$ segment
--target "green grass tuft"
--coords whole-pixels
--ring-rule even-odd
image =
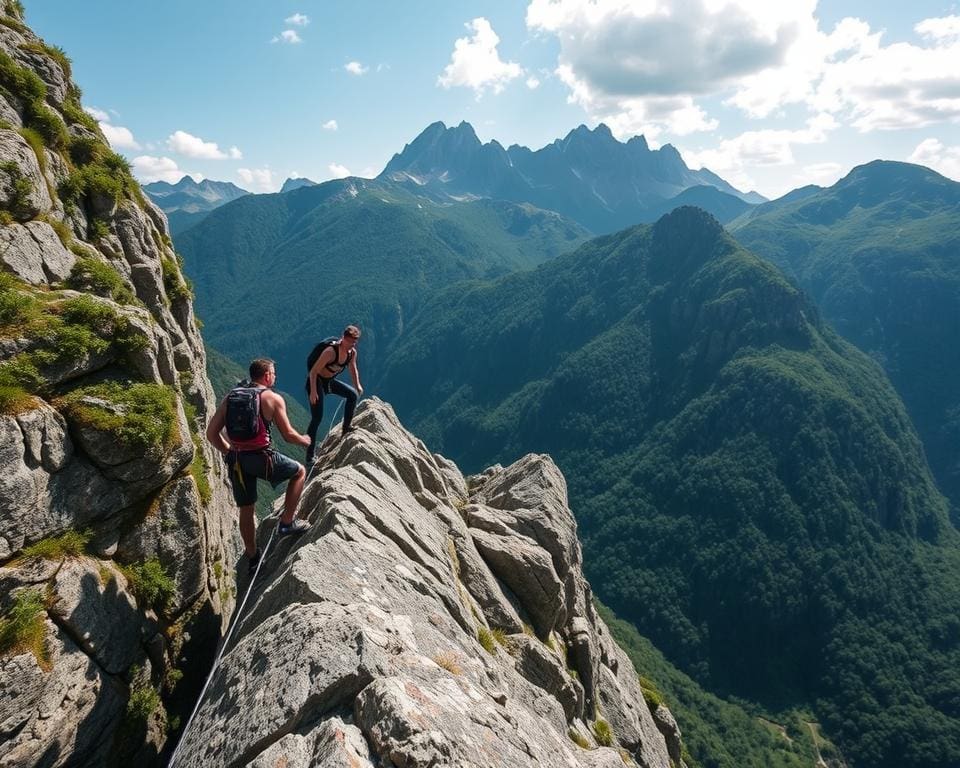
[[[152,558],[142,563],[119,567],[129,582],[130,590],[140,604],[161,609],[167,608],[177,589],[172,578],[168,575],[158,559]]]
[[[570,739],[580,747],[584,749],[590,749],[591,745],[587,738],[583,736],[580,732],[571,727],[568,730],[568,735]]]
[[[135,301],[133,293],[114,269],[104,262],[94,258],[82,257],[77,260],[67,281],[67,285],[77,290],[89,291],[113,299],[122,304],[129,304]]]
[[[167,294],[171,301],[184,300],[188,300],[193,298],[193,293],[189,284],[183,276],[176,262],[165,256],[161,258],[161,264],[164,286]]]
[[[496,643],[492,633],[487,627],[480,626],[477,633],[477,638],[482,647],[491,655],[495,655],[496,649]]]
[[[593,730],[596,741],[599,745],[609,747],[613,745],[613,732],[608,722],[602,719],[597,719],[593,726]]]
[[[59,536],[41,540],[24,548],[21,554],[22,558],[31,559],[58,560],[70,557],[76,558],[84,555],[92,534],[89,530],[82,531],[70,530]]]
[[[160,696],[154,687],[147,682],[132,686],[126,712],[128,719],[136,722],[145,723],[154,713],[160,705]]]
[[[165,385],[150,383],[134,383],[125,385],[118,382],[106,382],[74,390],[61,400],[65,412],[73,421],[113,434],[123,445],[144,450],[160,450],[171,447],[180,437],[177,425],[176,394]],[[106,402],[103,406],[97,400]]]
[[[41,668],[49,670],[51,665],[46,645],[45,607],[42,593],[34,588],[19,591],[14,598],[14,604],[8,614],[0,618],[0,656],[11,657],[28,651],[33,654]]]

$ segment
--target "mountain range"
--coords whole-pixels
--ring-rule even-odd
[[[230,182],[206,179],[196,182],[192,177],[185,175],[175,184],[159,181],[144,185],[142,188],[149,198],[161,208],[167,216],[172,234],[176,234],[199,222],[213,209],[250,193]]]
[[[653,221],[664,212],[662,203],[691,187],[705,185],[754,205],[766,199],[754,193],[744,194],[707,169],[689,170],[677,150],[668,144],[652,151],[643,136],[636,136],[624,143],[617,140],[603,122],[592,130],[583,125],[537,151],[515,144],[506,149],[495,140],[482,144],[471,125],[465,122],[450,128],[436,121],[391,159],[378,178],[391,180],[421,194],[431,195],[443,200],[481,197],[529,203],[545,209],[554,210],[577,221],[594,233],[607,233],[638,223]]]

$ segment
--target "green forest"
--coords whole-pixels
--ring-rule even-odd
[[[960,520],[960,357],[960,185],[927,168],[905,163],[876,161],[857,168],[837,184],[799,199],[760,206],[731,223],[732,234],[749,249],[772,261],[814,299],[826,319],[839,333],[881,363],[899,393],[922,439],[930,465],[941,489],[951,500],[956,521]]]

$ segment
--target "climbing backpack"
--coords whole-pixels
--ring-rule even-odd
[[[307,373],[311,370],[326,348],[331,347],[337,347],[340,340],[338,337],[328,337],[317,343],[308,356],[307,361]],[[351,349],[343,366],[346,367],[352,358],[354,351]],[[339,356],[338,349],[334,359],[334,364],[339,365],[336,361]]]
[[[260,398],[264,388],[247,381],[241,381],[227,394],[226,420],[226,430],[228,438],[232,441],[249,441],[255,439],[261,432]]]

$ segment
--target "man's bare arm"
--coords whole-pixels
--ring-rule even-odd
[[[285,440],[289,443],[294,444],[299,444],[309,448],[310,442],[310,438],[301,434],[294,429],[290,422],[286,412],[285,402],[281,396],[272,392],[265,392],[261,398],[269,397],[273,410],[273,416],[272,421],[276,424],[279,431]]]
[[[359,396],[362,396],[363,392],[363,388],[360,383],[357,362],[358,355],[355,351],[350,364],[350,374]]]
[[[225,398],[221,403],[208,424],[206,431],[206,439],[219,451],[224,454],[228,453],[233,448],[230,444],[224,437],[222,431],[225,427],[226,409],[227,402]]]

